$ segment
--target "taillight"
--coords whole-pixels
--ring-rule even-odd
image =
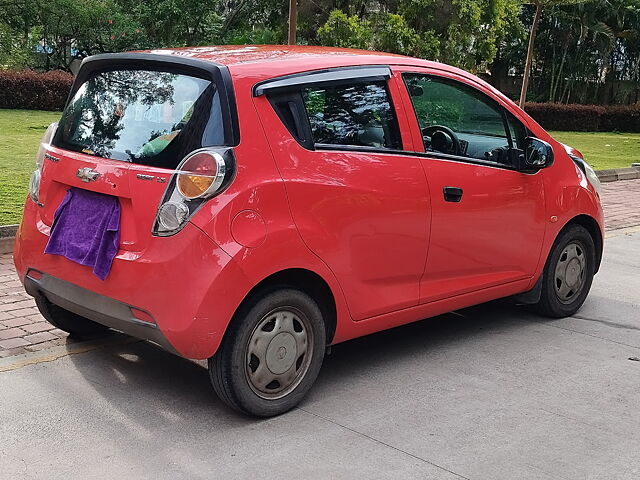
[[[29,196],[35,203],[39,203],[39,190],[43,164],[45,153],[58,127],[58,123],[54,122],[48,126],[41,140],[40,145],[35,160],[37,168],[32,174],[29,183]]]
[[[214,195],[221,187],[225,179],[226,167],[225,160],[218,152],[208,151],[198,151],[188,156],[181,165],[177,174],[177,186],[178,190],[182,196],[189,200]]]
[[[205,148],[191,153],[181,162],[169,183],[158,208],[152,234],[159,236],[170,236],[180,231],[191,217],[204,202],[222,192],[231,182],[235,165],[235,161],[232,148]]]

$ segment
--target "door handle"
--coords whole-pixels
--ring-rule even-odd
[[[454,203],[460,202],[463,194],[462,188],[456,187],[446,186],[443,188],[444,200],[448,202],[456,202]]]

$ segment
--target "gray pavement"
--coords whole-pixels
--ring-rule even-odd
[[[525,309],[497,301],[342,344],[327,359],[315,388],[299,408],[278,418],[256,421],[238,415],[221,405],[210,389],[206,370],[201,365],[174,357],[146,343],[125,341],[116,334],[104,345],[72,345],[0,359],[0,479],[116,478],[195,479],[321,478],[522,479],[640,479],[640,362],[628,359],[640,356],[640,233],[617,232],[607,241],[604,263],[585,306],[574,318],[549,321]]]

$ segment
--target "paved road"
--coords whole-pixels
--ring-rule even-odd
[[[524,309],[495,302],[339,345],[326,361],[318,383],[301,407],[281,417],[259,421],[244,418],[226,409],[211,392],[204,367],[170,355],[146,343],[123,343],[120,337],[112,337],[110,346],[70,346],[77,351],[70,356],[65,347],[0,359],[0,478],[101,478],[206,479],[289,478],[554,479],[638,479],[640,475],[640,362],[628,359],[640,356],[640,233],[616,235],[607,242],[604,264],[585,307],[575,317],[549,322]]]

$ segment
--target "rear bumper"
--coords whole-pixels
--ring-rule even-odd
[[[28,294],[35,297],[43,296],[50,302],[93,321],[107,326],[141,339],[150,341],[172,352],[177,353],[155,323],[147,322],[140,320],[133,315],[133,306],[124,303],[88,290],[68,282],[30,268],[24,279],[24,287]]]
[[[228,324],[239,304],[250,289],[249,283],[235,261],[197,227],[188,223],[181,232],[171,237],[151,237],[144,251],[138,252],[119,250],[108,277],[103,281],[93,274],[90,268],[75,263],[61,256],[45,254],[44,250],[49,237],[47,227],[37,220],[37,206],[28,199],[22,222],[17,232],[14,250],[14,260],[18,274],[29,294],[43,294],[53,303],[97,322],[156,343],[187,358],[203,359],[212,356],[218,348]],[[149,325],[134,317],[132,308],[148,314]],[[32,270],[42,273],[41,278],[33,278],[26,273]]]

